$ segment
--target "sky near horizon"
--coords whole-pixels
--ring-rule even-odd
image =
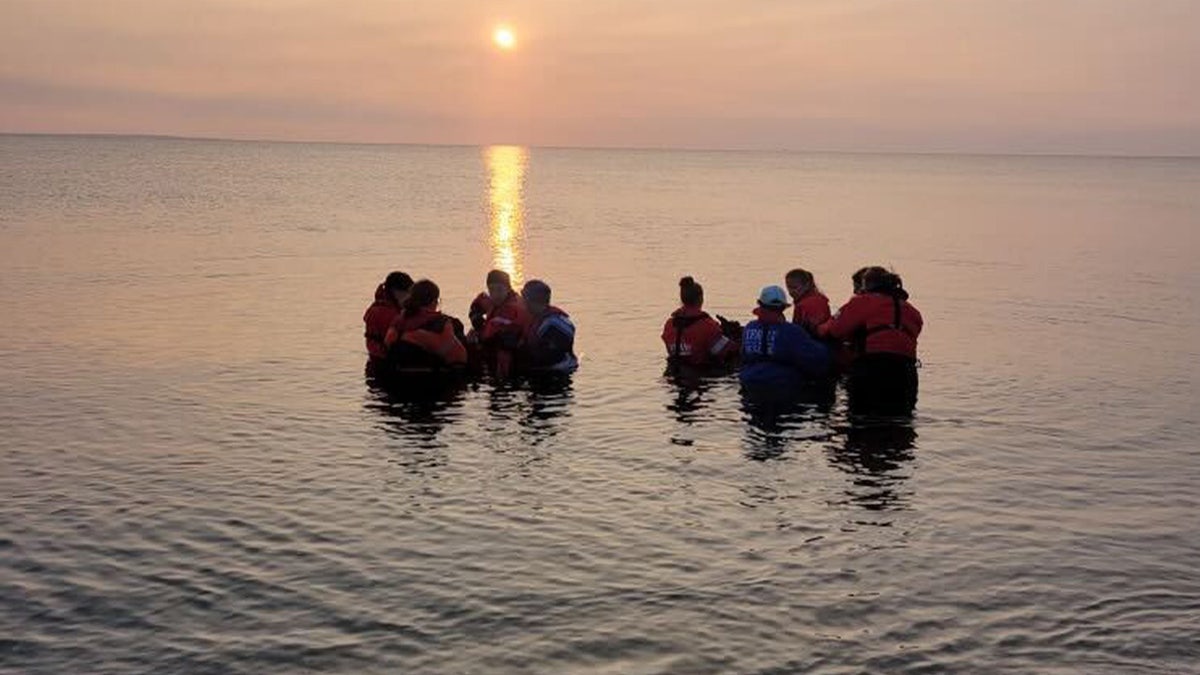
[[[1200,0],[511,0],[507,2],[373,0],[0,0],[0,132],[129,133],[296,140],[582,146],[1199,155],[1200,151]],[[510,53],[498,50],[489,37],[501,22],[513,27],[518,43]]]

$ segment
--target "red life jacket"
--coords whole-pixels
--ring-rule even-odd
[[[831,311],[828,298],[822,293],[814,289],[805,294],[794,304],[792,322],[798,324],[804,325],[813,329],[823,324],[831,318]]]
[[[892,353],[916,358],[917,340],[923,326],[922,316],[916,308],[907,302],[907,295],[901,291],[896,295],[877,293],[862,293],[851,298],[830,321],[820,327],[820,333],[836,339],[853,343],[860,354],[873,353]]]
[[[365,328],[364,335],[368,352],[371,359],[384,359],[387,355],[387,347],[385,343],[385,338],[389,328],[400,312],[400,308],[396,305],[394,299],[381,283],[376,289],[374,301],[366,310],[363,317]]]
[[[685,306],[675,310],[665,324],[661,336],[670,359],[684,364],[698,366],[722,362],[732,353],[736,352],[736,345],[723,334],[720,323],[698,308]]]
[[[506,298],[487,312],[486,321],[480,333],[480,339],[482,343],[499,342],[502,348],[511,349],[516,348],[532,322],[532,318],[525,306],[522,298],[516,292],[511,292]]]
[[[447,365],[464,365],[467,361],[467,350],[455,333],[453,320],[439,311],[423,308],[411,316],[402,315],[393,326],[399,341],[416,346],[438,358]]]

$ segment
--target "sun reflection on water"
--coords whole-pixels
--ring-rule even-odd
[[[519,284],[523,273],[522,248],[524,233],[524,212],[523,205],[524,179],[528,158],[528,149],[520,146],[490,146],[484,149],[484,159],[489,176],[490,240],[493,255],[493,266],[509,273],[514,284]]]

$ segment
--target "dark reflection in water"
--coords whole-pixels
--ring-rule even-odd
[[[443,448],[447,445],[437,438],[446,426],[460,417],[466,386],[462,381],[426,377],[403,381],[381,378],[368,370],[366,379],[369,395],[363,406],[381,416],[385,429],[388,433],[414,442],[417,449]]]
[[[832,382],[812,386],[800,391],[757,390],[743,387],[741,391],[741,408],[746,421],[745,452],[748,458],[760,461],[779,458],[796,440],[813,441],[827,440],[833,436],[829,428],[828,416],[835,399],[835,388]]]
[[[874,419],[852,419],[849,425],[837,430],[840,442],[831,444],[827,453],[830,464],[847,473],[851,480],[845,492],[845,503],[853,504],[869,511],[894,511],[906,509],[912,492],[906,487],[915,453],[917,434],[910,420]]]
[[[672,414],[675,420],[682,428],[670,437],[670,442],[675,445],[686,446],[694,446],[695,440],[690,432],[697,423],[703,420],[711,402],[713,388],[728,376],[723,373],[713,373],[669,367],[663,377],[669,393],[669,398],[665,405],[666,410]]]
[[[493,387],[489,395],[488,406],[490,416],[489,427],[499,432],[511,421],[515,421],[521,431],[521,441],[530,446],[541,445],[556,436],[562,430],[562,422],[571,415],[570,407],[574,400],[572,381],[570,375],[540,375]]]

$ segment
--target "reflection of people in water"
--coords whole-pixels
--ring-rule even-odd
[[[689,368],[680,368],[669,364],[664,377],[670,396],[664,406],[680,426],[670,438],[670,442],[675,445],[692,446],[703,432],[695,427],[706,419],[711,400],[710,395],[714,388],[720,387],[723,383],[732,388],[732,378],[728,373],[719,377],[709,373]]]
[[[367,384],[371,396],[364,404],[365,408],[379,415],[385,431],[390,435],[404,440],[419,449],[433,449],[446,447],[438,438],[442,430],[457,419],[461,412],[464,389],[445,381],[430,380],[424,387],[402,387],[386,386],[385,381],[375,378],[368,372]],[[429,464],[428,459],[417,463]]]
[[[904,508],[906,497],[900,489],[907,477],[907,467],[914,457],[917,433],[910,423],[880,423],[874,424],[852,423],[843,431],[843,442],[832,446],[829,452],[829,462],[853,477],[848,494],[850,501],[868,510],[883,511]]]
[[[670,368],[666,374],[666,380],[669,384],[674,394],[674,398],[665,405],[666,409],[674,414],[676,421],[682,424],[690,425],[697,422],[708,403],[706,396],[717,380],[711,377],[706,377],[700,374],[688,371],[680,372]]]
[[[825,384],[790,391],[742,389],[742,410],[747,422],[746,435],[747,457],[757,460],[773,459],[782,455],[793,440],[822,440],[832,436],[824,430],[816,435],[809,434],[801,436],[796,432],[806,425],[816,422],[824,429],[827,425],[827,417],[835,397],[834,388]]]
[[[492,420],[489,424],[490,430],[500,432],[510,421],[515,419],[529,445],[538,445],[557,435],[560,430],[560,422],[570,416],[570,407],[574,400],[571,377],[565,374],[548,373],[523,377],[520,386],[496,386],[489,392],[488,407]]]

